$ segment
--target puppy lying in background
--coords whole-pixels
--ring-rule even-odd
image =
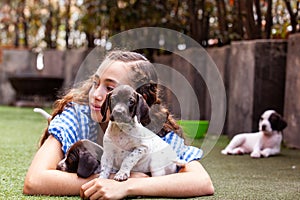
[[[176,166],[177,155],[170,146],[154,133],[143,126],[140,122],[143,120],[144,124],[150,123],[149,108],[143,97],[128,85],[122,85],[117,87],[107,95],[104,105],[102,105],[103,121],[106,121],[108,114],[110,120],[108,126],[104,135],[103,144],[104,151],[101,160],[101,169],[100,178],[108,178],[111,173],[117,172],[114,179],[118,181],[124,181],[128,179],[131,171],[147,173],[150,172],[152,176],[158,176],[176,172]]]
[[[250,153],[251,158],[270,157],[268,156],[279,154],[281,145],[282,137],[282,131],[287,125],[286,121],[274,110],[266,110],[262,115],[259,122],[259,132],[253,133],[247,133],[239,134],[233,137],[231,141],[225,149],[220,152],[225,155],[246,154]]]

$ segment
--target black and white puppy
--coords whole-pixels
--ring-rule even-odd
[[[100,159],[103,153],[103,148],[99,145],[89,140],[84,139],[77,142],[72,145],[67,152],[64,159],[59,162],[56,169],[60,170],[73,173],[77,173],[78,177],[86,178],[92,175],[93,174],[99,174],[100,172]]]
[[[170,146],[154,133],[142,125],[150,124],[149,108],[143,97],[139,94],[131,87],[127,85],[122,85],[117,87],[107,95],[104,105],[102,106],[103,120],[104,122],[108,116],[110,120],[104,136],[103,143],[104,152],[101,161],[101,169],[100,178],[108,178],[111,173],[116,173],[114,179],[118,181],[124,181],[128,179],[131,171],[147,173],[151,173],[152,176],[158,176],[173,173],[176,171],[176,163],[177,158],[176,154]]]
[[[99,145],[89,140],[85,139],[78,141],[71,146],[67,152],[64,158],[58,163],[57,168],[59,170],[60,170],[72,173],[77,173],[78,177],[86,178],[92,175],[93,174],[99,174],[100,172],[100,159],[103,153],[103,148]],[[40,113],[42,116],[48,120],[48,123],[50,123],[52,116],[44,110],[40,108],[34,108],[34,112]]]
[[[259,132],[253,133],[247,133],[239,134],[233,137],[231,141],[225,149],[220,152],[225,155],[246,154],[250,153],[251,158],[270,157],[268,156],[279,154],[281,145],[282,137],[282,131],[287,125],[286,121],[276,111],[272,110],[266,110],[262,115],[259,122]]]

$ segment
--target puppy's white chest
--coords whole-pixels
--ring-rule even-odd
[[[111,157],[114,161],[114,168],[119,170],[123,161],[133,150],[137,148],[141,148],[145,150],[142,157],[134,167],[133,167],[132,171],[149,172],[153,173],[157,170],[161,170],[164,166],[175,165],[173,162],[177,160],[177,156],[170,146],[155,134],[146,128],[139,124],[135,124],[135,125],[131,127],[127,126],[122,127],[113,123],[110,123],[105,134],[104,139],[104,151],[110,152]]]
[[[263,136],[262,139],[262,146],[263,150],[265,148],[272,148],[278,146],[280,146],[282,139],[282,135],[279,133],[274,133],[274,135],[267,137],[268,136]]]
[[[126,127],[119,124],[114,123],[110,123],[110,124],[108,127],[104,137],[104,143],[112,143],[116,146],[124,150],[129,151],[130,151],[138,145],[142,144],[141,143],[141,139],[136,137],[132,137],[131,132],[134,132],[136,128],[135,127],[130,125],[126,126]]]

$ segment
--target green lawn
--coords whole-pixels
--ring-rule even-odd
[[[202,197],[198,199],[226,199],[230,200],[239,199],[300,199],[300,150],[283,149],[281,155],[264,159],[251,159],[248,155],[242,156],[225,156],[220,154],[220,150],[229,142],[225,136],[221,136],[214,148],[201,162],[210,174],[215,187],[215,195],[206,197]],[[79,197],[68,197],[26,196],[22,194],[23,183],[26,172],[37,148],[38,141],[47,123],[45,119],[38,114],[33,112],[31,108],[24,108],[6,107],[0,106],[0,132],[1,136],[0,145],[0,199],[79,199]],[[202,141],[194,141],[196,143]]]
[[[33,112],[33,108],[28,108],[6,107],[0,106],[0,133],[1,137],[0,144],[0,199],[15,199],[13,200],[22,199],[64,199],[62,198],[58,198],[26,196],[22,194],[24,180],[27,170],[38,147],[38,142],[41,135],[47,124],[46,120],[38,114]],[[78,197],[73,199],[79,199]]]

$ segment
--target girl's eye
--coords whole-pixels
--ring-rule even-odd
[[[97,81],[93,81],[93,87],[98,88],[99,84]]]
[[[108,92],[109,91],[110,92],[111,91],[115,88],[111,86],[107,86],[106,88]]]

